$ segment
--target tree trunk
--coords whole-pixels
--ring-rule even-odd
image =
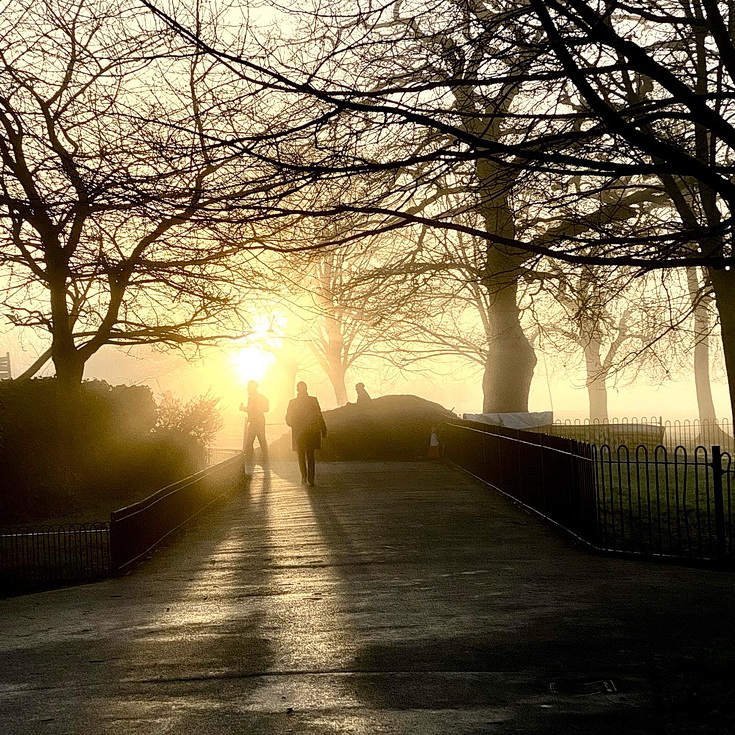
[[[61,266],[55,265],[56,273],[49,275],[49,285],[52,322],[52,335],[51,355],[55,369],[58,389],[61,395],[71,398],[79,393],[85,366],[85,361],[81,355],[74,341],[67,301],[65,276],[58,273],[65,271],[66,263]]]
[[[720,318],[722,342],[729,390],[731,414],[731,420],[735,413],[735,271],[709,268],[708,272],[713,286],[718,313]]]
[[[491,243],[487,249],[483,285],[490,297],[488,309],[488,350],[483,378],[483,413],[528,412],[528,397],[537,359],[533,347],[523,332],[518,304],[518,285],[523,274],[523,264],[529,259],[529,253],[516,248]],[[487,232],[512,238],[516,235],[514,215],[508,197],[515,180],[513,176],[501,173],[495,165],[487,161],[480,161],[476,169],[484,201],[480,208]]]
[[[590,422],[598,421],[602,422],[608,420],[608,398],[606,382],[606,372],[602,366],[601,353],[601,345],[598,339],[590,339],[583,345],[586,373],[586,386],[588,394]]]
[[[514,281],[494,294],[493,301],[489,310],[489,347],[483,377],[483,413],[528,412],[528,397],[537,359],[530,343],[523,332],[520,322],[520,311],[517,305],[517,285]]]
[[[328,315],[324,317],[325,324],[326,340],[324,346],[324,350],[328,376],[334,389],[337,406],[343,406],[348,402],[345,378],[344,356],[345,344],[340,323],[336,318]]]
[[[84,361],[80,359],[75,350],[71,351],[63,351],[59,350],[53,356],[53,361],[55,368],[58,389],[63,396],[76,396],[79,392],[84,372],[85,365]]]
[[[701,422],[707,421],[711,422],[716,420],[716,413],[711,389],[710,370],[710,353],[709,346],[710,326],[707,306],[701,297],[700,283],[697,268],[687,268],[687,279],[690,298],[693,310],[694,334],[694,344],[693,357],[695,385],[698,409],[698,415]]]
[[[329,377],[333,387],[335,394],[336,401],[338,406],[345,406],[348,402],[348,398],[345,379],[345,373],[342,369],[330,372]]]

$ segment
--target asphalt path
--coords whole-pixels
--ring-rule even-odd
[[[429,461],[412,463],[319,464],[316,489],[300,487],[294,463],[257,471],[251,483],[127,576],[90,585],[0,600],[0,733],[139,733],[360,734],[473,735],[481,733],[670,733],[733,732],[735,576],[709,571],[599,557],[577,548],[567,537],[458,470]]]

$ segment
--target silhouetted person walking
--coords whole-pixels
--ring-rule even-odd
[[[261,465],[266,466],[268,459],[268,448],[265,429],[266,425],[265,414],[269,409],[269,402],[267,398],[258,392],[258,385],[256,381],[249,381],[248,386],[248,401],[247,405],[240,404],[240,410],[247,412],[248,417],[246,424],[243,444],[245,468],[246,473],[251,470],[253,462],[254,442],[257,436],[261,453]]]
[[[315,467],[315,450],[321,448],[321,439],[327,435],[327,430],[317,398],[312,396],[308,395],[306,384],[302,381],[297,384],[297,397],[289,402],[286,415],[286,424],[292,428],[292,447],[297,453],[302,484],[314,487]]]
[[[360,382],[361,383],[357,383],[355,387],[357,396],[356,401],[357,404],[364,404],[372,400],[370,395],[366,391],[364,383]]]

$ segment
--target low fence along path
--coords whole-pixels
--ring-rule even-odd
[[[251,483],[126,577],[0,601],[0,731],[16,733],[196,733],[402,734],[711,732],[730,731],[732,709],[721,705],[733,692],[731,615],[735,605],[735,585],[731,574],[599,557],[577,549],[561,533],[460,471],[429,461],[413,463],[320,464],[317,489],[301,488],[292,463],[256,473]]]

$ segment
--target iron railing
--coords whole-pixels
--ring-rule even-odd
[[[444,426],[444,455],[452,462],[570,531],[598,550],[626,555],[637,555],[688,562],[704,562],[726,565],[735,564],[735,511],[733,507],[733,456],[715,445],[709,450],[701,446],[691,451],[680,445],[672,451],[661,445],[651,448],[643,444],[633,449],[623,445],[598,447],[571,439],[456,420]]]
[[[607,444],[614,447],[621,445],[632,447],[643,445],[653,448],[660,445],[672,450],[681,445],[691,451],[700,446],[712,446],[717,445],[730,452],[735,451],[735,442],[732,424],[727,419],[707,421],[694,420],[672,421],[655,418],[633,418],[607,421],[567,420],[533,430],[556,436],[560,436],[598,445]]]
[[[0,528],[0,589],[5,592],[27,591],[46,587],[50,585],[93,580],[107,576],[110,572],[109,523],[87,523],[81,524],[46,525]]]
[[[661,445],[652,449],[642,445],[632,449],[625,446],[612,447],[605,445],[593,448],[598,509],[599,534],[597,544],[603,549],[625,553],[724,563],[735,561],[733,545],[732,457],[716,446],[710,450],[701,446],[689,451],[681,445],[672,451]]]
[[[110,522],[77,524],[24,526],[0,528],[0,593],[5,594],[30,591],[62,585],[95,580],[127,570],[172,532],[230,492],[242,479],[242,463],[238,452],[229,459],[162,489],[140,502],[113,512]]]
[[[228,460],[207,468],[196,474],[163,488],[142,501],[112,513],[110,525],[111,568],[114,573],[122,573],[140,561],[157,545],[173,532],[214,503],[226,496],[242,480],[242,457],[238,454]]]
[[[590,446],[573,440],[457,419],[445,424],[441,433],[444,445],[444,456],[497,489],[519,501],[582,538],[588,538],[596,534],[597,518],[592,451]]]

